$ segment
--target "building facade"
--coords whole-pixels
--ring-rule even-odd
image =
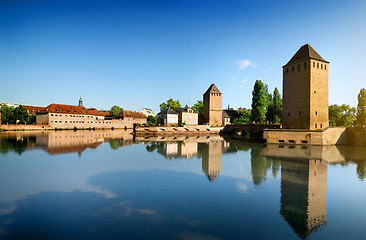
[[[294,129],[305,129],[314,130],[327,128],[329,126],[328,107],[328,80],[329,62],[323,59],[310,45],[303,45],[283,68],[283,101],[282,122],[283,128]]]
[[[174,125],[178,124],[178,113],[174,111],[169,108],[166,109],[158,113],[158,123],[165,125]]]
[[[174,111],[178,113],[178,122],[186,123],[184,124],[186,125],[198,125],[198,114],[195,110],[191,108],[186,105],[184,108],[175,108]]]
[[[147,108],[143,108],[141,112],[143,114],[147,117],[150,116],[155,116],[155,114],[152,109]]]
[[[203,122],[212,126],[222,126],[222,94],[214,84],[213,83],[203,95]]]

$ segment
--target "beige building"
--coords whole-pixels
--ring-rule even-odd
[[[169,108],[166,109],[158,113],[158,123],[165,125],[174,125],[178,124],[178,113],[174,111]]]
[[[202,168],[203,172],[207,175],[208,179],[212,182],[216,179],[221,172],[221,161],[223,149],[223,141],[218,140],[220,141],[210,141],[209,143],[201,144],[202,150]]]
[[[306,129],[313,130],[326,128],[329,126],[328,113],[328,80],[329,62],[323,59],[310,45],[303,45],[283,68],[283,101],[282,122],[283,128],[294,129]]]
[[[198,125],[198,114],[195,110],[191,108],[186,105],[184,108],[175,108],[174,111],[178,113],[178,122],[186,123],[184,124],[186,125]]]
[[[213,83],[203,95],[203,123],[206,123],[212,126],[222,126],[222,117],[223,119],[222,110],[222,94],[215,85]]]
[[[143,114],[147,117],[150,116],[154,116],[155,118],[155,114],[152,109],[147,108],[143,108],[141,112]]]

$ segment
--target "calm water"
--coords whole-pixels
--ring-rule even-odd
[[[246,143],[233,139],[224,139],[218,136],[193,138],[135,138],[126,131],[66,131],[43,133],[4,133],[0,135],[0,239],[204,239],[366,239],[366,149],[354,147],[295,147]]]

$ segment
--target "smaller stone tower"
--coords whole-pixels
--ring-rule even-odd
[[[79,106],[83,106],[83,101],[81,97],[80,96],[79,102]]]
[[[222,94],[215,85],[213,83],[203,95],[203,122],[208,124],[212,126],[222,126]]]

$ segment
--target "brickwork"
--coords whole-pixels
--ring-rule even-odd
[[[222,94],[214,84],[213,83],[205,93],[204,92],[203,99],[203,119],[204,123],[207,123],[212,126],[222,126]]]
[[[329,126],[328,113],[328,77],[329,63],[323,59],[309,45],[303,45],[289,62],[283,68],[283,105],[282,118],[283,128],[296,129],[307,129],[311,130],[320,129],[324,129]]]

